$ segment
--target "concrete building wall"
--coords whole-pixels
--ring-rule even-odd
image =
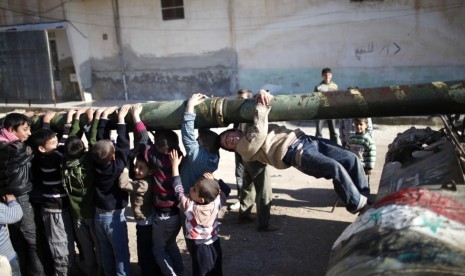
[[[376,1],[260,0],[250,1],[228,0],[206,0],[184,1],[185,20],[162,21],[160,1],[144,0],[118,1],[122,48],[118,47],[115,26],[114,0],[60,2],[56,0],[40,1],[24,1],[26,7],[41,9],[41,13],[68,20],[67,35],[81,90],[90,94],[95,99],[125,99],[121,62],[123,59],[129,100],[168,100],[187,97],[198,90],[219,96],[234,95],[237,88],[246,87],[255,91],[264,87],[281,94],[310,92],[320,80],[321,69],[328,66],[333,69],[334,79],[342,90],[350,86],[370,87],[463,79],[465,71],[465,36],[462,29],[465,24],[465,3],[461,0],[442,0],[408,1],[404,0]],[[0,21],[9,24],[44,22],[47,17],[16,16],[10,21],[12,13],[2,11]]]
[[[64,7],[66,17],[68,21],[67,32],[67,37],[72,56],[80,93],[80,98],[82,99],[91,98],[90,93],[92,86],[92,77],[91,57],[89,31],[91,28],[87,22],[88,18],[87,14],[88,10],[84,2],[69,2]],[[88,98],[85,94],[89,94]]]
[[[276,93],[302,93],[311,91],[320,80],[321,68],[328,66],[334,70],[334,79],[342,89],[352,86],[368,87],[462,79],[465,71],[465,37],[461,29],[465,22],[463,1],[297,1],[264,0],[260,1],[185,1],[185,20],[162,21],[159,2],[141,0],[120,3],[121,33],[124,57],[126,62],[128,87],[130,98],[137,99],[158,100],[171,99],[174,95],[185,97],[196,91],[219,95],[233,95],[238,88],[247,87],[256,90],[263,87],[270,88]],[[105,31],[114,37],[110,8],[93,8],[99,16],[92,17],[92,29],[91,42],[93,82],[92,92],[95,97],[122,96],[120,65],[113,37],[106,42],[101,40],[101,32]],[[111,6],[111,2],[100,1],[99,4]]]
[[[138,100],[169,100],[175,97],[184,98],[196,91],[200,91],[221,96],[228,95],[237,88],[237,55],[230,45],[230,38],[227,1],[185,1],[185,20],[162,21],[160,1],[139,0],[141,1],[119,1],[119,14],[121,30],[121,47],[124,61],[127,86],[129,99]],[[124,86],[122,81],[121,62],[115,28],[115,20],[111,1],[101,1],[87,4],[90,48],[92,75],[92,85],[91,90],[93,98],[116,99],[124,98]]]
[[[240,85],[255,90],[263,86],[273,87],[275,91],[285,93],[298,93],[312,91],[314,87],[321,79],[321,69],[327,66],[333,69],[333,78],[342,90],[350,86],[368,87],[447,80],[463,79],[465,71],[465,36],[461,30],[465,22],[465,9],[463,1],[366,1],[362,2],[336,1],[293,1],[291,6],[288,1],[277,1],[254,1],[256,7],[251,8],[247,2],[236,2],[236,16],[241,15],[248,20],[236,20],[236,32]]]

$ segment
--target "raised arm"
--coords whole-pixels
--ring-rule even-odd
[[[107,126],[108,120],[108,116],[113,113],[117,110],[117,106],[111,106],[113,107],[108,107],[104,109],[102,111],[97,130],[97,141],[105,139],[110,139],[110,130]]]
[[[266,139],[268,132],[268,114],[271,109],[271,101],[273,97],[271,94],[264,90],[260,90],[256,97],[256,102],[254,115],[253,124],[247,124],[245,135],[245,139],[241,139],[236,149],[245,161],[250,160],[257,152],[262,146]]]
[[[149,138],[148,132],[145,126],[140,117],[143,107],[140,103],[136,103],[138,104],[134,104],[131,108],[131,114],[133,119],[134,125],[134,148],[137,152],[141,146],[138,145],[143,144],[148,144]]]
[[[170,161],[172,166],[172,175],[174,179],[174,180],[172,184],[175,191],[175,195],[178,200],[180,201],[180,205],[179,207],[183,210],[182,206],[187,207],[185,205],[184,198],[185,200],[184,190],[182,186],[181,179],[179,175],[179,165],[183,157],[178,154],[177,150],[173,149],[169,154]]]
[[[53,118],[56,114],[58,112],[49,110],[49,111],[46,112],[43,117],[43,123],[42,128],[49,129],[50,129],[50,123]]]
[[[87,108],[80,108],[76,110],[75,109],[74,116],[72,114],[68,113],[67,119],[67,123],[71,118],[72,123],[71,132],[70,130],[69,136],[73,136],[82,137],[83,132],[84,132],[81,126],[81,115],[86,112]],[[74,117],[69,118],[70,115]]]
[[[267,91],[262,89],[262,91],[261,89],[257,95],[256,94],[256,99],[257,103],[262,104],[266,106],[271,106],[271,101],[273,97],[273,95]]]
[[[73,117],[77,110],[71,109],[67,111],[66,120],[64,127],[62,135],[61,139],[60,137],[59,146],[60,144],[65,145],[63,144],[67,141],[66,140],[70,135],[70,133],[72,129]]]
[[[181,126],[181,134],[182,142],[186,150],[188,156],[190,155],[194,155],[199,148],[199,145],[195,137],[194,126],[196,115],[194,112],[194,107],[199,104],[205,101],[208,97],[204,94],[196,93],[191,96],[187,103],[186,107],[185,112]]]
[[[204,101],[209,97],[204,94],[198,93],[194,93],[188,101],[187,105],[186,106],[185,112],[194,113],[194,107],[199,104],[204,102]]]
[[[129,151],[130,151],[129,136],[127,131],[125,122],[125,118],[128,113],[130,108],[131,108],[131,105],[127,104],[121,107],[118,113],[117,133],[117,137],[116,144],[115,146],[117,150],[117,155],[121,153],[121,159],[117,158],[118,163],[119,162],[121,161],[122,166],[125,167],[127,163],[128,159]]]

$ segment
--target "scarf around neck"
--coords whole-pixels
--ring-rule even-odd
[[[8,131],[7,129],[3,128],[0,131],[0,142],[10,142],[15,141],[20,139],[13,133]]]

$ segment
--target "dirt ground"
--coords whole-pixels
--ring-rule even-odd
[[[356,216],[347,212],[343,206],[339,205],[331,212],[333,206],[337,198],[330,180],[313,178],[302,173],[293,168],[282,170],[271,168],[270,173],[274,196],[270,222],[280,227],[279,231],[271,232],[257,232],[256,223],[244,224],[237,224],[238,211],[232,211],[224,206],[220,218],[221,225],[219,233],[223,254],[223,269],[224,275],[239,275],[243,276],[252,275],[323,275],[327,272],[331,248],[335,240],[349,224],[355,220]],[[409,126],[375,125],[373,136],[377,144],[377,157],[376,166],[370,178],[370,183],[372,194],[376,194],[388,144],[396,137],[397,133],[405,131]],[[232,189],[228,202],[228,206],[237,201],[237,195],[234,172],[234,154],[226,151],[221,151],[219,170],[215,172],[215,177],[223,179]],[[128,222],[131,257],[134,275],[139,275],[137,263],[135,224],[129,217]],[[183,257],[186,275],[191,275],[191,266],[190,257],[186,249],[184,239],[180,233],[177,240]],[[315,131],[314,124],[309,122],[303,123],[283,123],[292,128],[300,128],[308,134],[313,135]],[[327,128],[323,134],[327,137]],[[223,128],[216,131],[221,132]]]

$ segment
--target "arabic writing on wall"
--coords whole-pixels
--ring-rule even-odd
[[[401,48],[396,42],[388,43],[379,48],[376,48],[374,42],[373,42],[366,44],[366,47],[363,47],[355,48],[354,53],[355,58],[360,61],[362,60],[362,56],[370,54],[377,53],[381,55],[387,55],[385,56],[395,55],[399,52],[400,52]]]

